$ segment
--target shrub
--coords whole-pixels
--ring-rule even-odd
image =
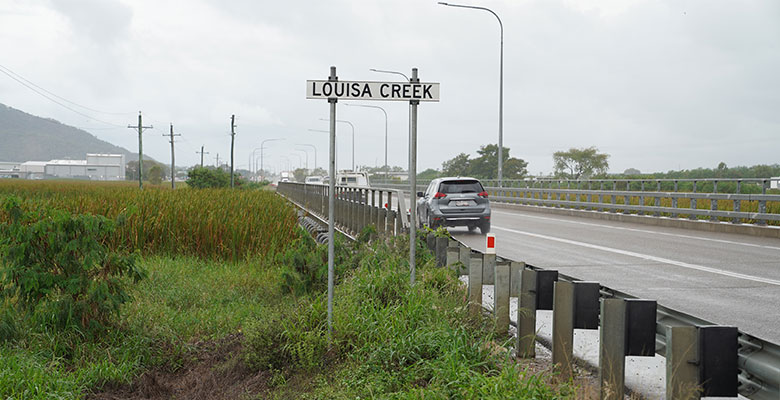
[[[327,349],[326,301],[321,296],[314,299],[303,298],[295,305],[295,309],[284,312],[276,310],[261,314],[258,318],[250,321],[244,328],[245,336],[245,359],[250,366],[262,370],[268,370],[272,371],[284,368],[290,370],[311,370],[321,366]]]
[[[65,327],[77,322],[84,328],[94,329],[106,325],[112,315],[118,315],[121,305],[131,299],[126,290],[126,282],[121,278],[127,276],[138,282],[146,273],[135,264],[135,256],[110,251],[106,245],[107,238],[116,231],[116,222],[101,216],[85,215],[74,216],[61,210],[40,210],[36,212],[21,212],[18,199],[11,197],[4,203],[4,212],[9,222],[0,226],[3,236],[1,240],[3,264],[0,268],[0,285],[3,298],[16,301],[18,307],[26,311],[41,311],[41,317],[46,322],[51,322],[60,327]]]
[[[188,178],[186,182],[189,187],[201,189],[206,188],[225,188],[230,187],[230,173],[220,168],[194,167],[188,171]],[[234,174],[234,186],[241,186],[245,181],[239,176]]]

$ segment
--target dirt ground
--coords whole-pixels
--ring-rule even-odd
[[[175,371],[160,369],[150,371],[137,378],[132,384],[105,386],[102,391],[88,394],[86,398],[90,400],[138,400],[143,399],[158,400],[187,399],[202,400],[263,398],[269,393],[271,377],[269,372],[250,370],[242,360],[242,349],[243,335],[234,334],[220,340],[197,343],[192,357],[180,368]],[[577,389],[576,399],[589,400],[599,398],[598,381],[594,371],[590,371],[580,366],[575,366],[575,377],[574,384]],[[532,373],[549,374],[552,368],[549,351],[541,346],[537,346],[537,357],[533,360],[516,360],[527,366]],[[507,350],[494,344],[496,353]]]
[[[269,373],[250,370],[242,360],[241,354],[243,337],[239,333],[216,341],[209,341],[196,344],[193,358],[189,359],[182,367],[173,372],[162,369],[149,371],[138,378],[131,384],[106,386],[102,391],[88,394],[86,398],[91,400],[158,399],[182,399],[205,400],[255,398],[268,390]]]

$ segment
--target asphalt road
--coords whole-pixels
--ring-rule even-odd
[[[655,299],[661,304],[719,324],[736,326],[746,332],[780,344],[780,240],[740,235],[715,233],[591,219],[494,208],[492,215],[492,231],[496,236],[496,246],[498,255],[586,280],[597,281],[604,285],[644,298]],[[452,235],[473,248],[484,250],[485,237],[477,232],[470,234],[466,228],[449,228]]]

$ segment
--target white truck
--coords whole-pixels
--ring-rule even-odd
[[[341,186],[357,186],[366,187],[370,186],[368,174],[367,172],[359,172],[344,170],[337,172],[336,179],[336,185]]]

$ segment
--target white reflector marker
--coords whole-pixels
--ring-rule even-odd
[[[486,250],[485,254],[496,254],[495,243],[495,235],[491,233],[487,233],[489,234],[486,234]]]

